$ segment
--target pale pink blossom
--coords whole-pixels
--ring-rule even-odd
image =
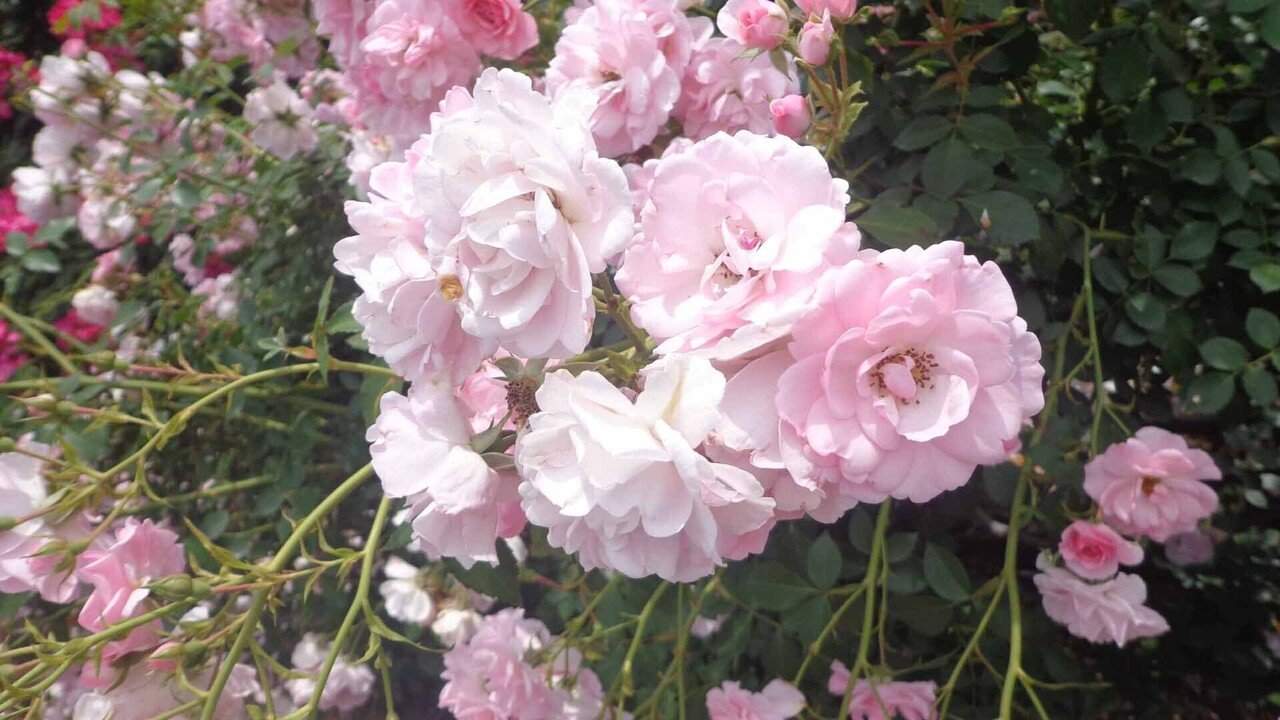
[[[618,286],[631,302],[635,321],[660,342],[658,353],[697,352],[721,361],[741,359],[786,336],[811,299],[818,277],[832,265],[849,260],[858,248],[859,234],[844,218],[848,183],[834,178],[819,151],[784,137],[768,137],[741,132],[733,136],[718,134],[656,163],[636,239],[626,253],[617,275]]]
[[[111,626],[144,613],[148,608],[151,591],[148,585],[165,577],[183,572],[186,566],[184,550],[175,533],[159,526],[149,519],[141,521],[131,517],[119,524],[101,546],[89,548],[77,560],[77,574],[94,588],[78,615],[78,624],[91,632],[100,632]],[[135,628],[124,638],[107,643],[103,657],[109,664],[129,653],[151,648],[160,643],[161,622],[157,620]],[[114,681],[105,667],[100,673],[87,665],[82,681],[98,687],[107,687]]]
[[[747,691],[734,681],[727,681],[707,692],[706,705],[711,720],[788,720],[801,712],[805,704],[804,696],[798,689],[784,681],[775,679],[758,693]]]
[[[778,47],[784,40],[788,25],[787,12],[773,0],[728,0],[717,15],[716,23],[721,32],[727,37],[749,48],[768,51]]]
[[[196,699],[195,695],[174,676],[168,673],[150,670],[144,662],[129,668],[118,681],[96,689],[77,698],[71,720],[149,720],[166,714]],[[260,692],[256,668],[242,663],[235,665],[225,689],[218,700],[213,717],[217,720],[240,720],[249,717],[245,709],[245,699]],[[206,690],[214,678],[214,666],[187,671],[186,678],[188,685]],[[188,715],[177,715],[182,719]]]
[[[114,293],[102,285],[91,284],[75,292],[72,298],[72,306],[86,321],[99,325],[108,325],[114,318],[118,309],[118,302]]]
[[[772,134],[773,120],[769,106],[771,101],[800,91],[794,63],[789,56],[784,59],[786,71],[778,70],[767,55],[746,56],[747,47],[731,39],[703,35],[697,44],[684,74],[681,89],[681,96],[672,113],[682,124],[684,134],[694,140],[703,139],[721,131],[729,133],[746,130],[761,134]]]
[[[1091,580],[1105,580],[1115,575],[1121,565],[1136,565],[1142,562],[1143,552],[1140,546],[1125,539],[1106,525],[1077,520],[1064,530],[1059,545],[1059,550],[1067,567],[1080,577]]]
[[[806,97],[799,95],[789,95],[770,102],[770,111],[773,117],[775,129],[779,134],[794,138],[801,138],[807,130],[811,121],[811,113]]]
[[[379,592],[382,596],[387,614],[398,620],[415,625],[430,625],[436,614],[436,604],[424,582],[425,578],[421,570],[397,556],[392,556],[387,559],[382,571],[388,578],[379,585]]]
[[[316,146],[318,139],[313,123],[313,112],[311,106],[290,87],[279,79],[269,86],[255,89],[246,96],[243,114],[245,119],[252,127],[249,137],[257,146],[286,161],[299,153],[307,153]]]
[[[555,98],[568,91],[586,92],[592,99],[591,128],[601,153],[610,157],[630,153],[651,143],[666,123],[680,95],[681,75],[691,56],[695,27],[709,28],[708,20],[689,21],[672,0],[596,0],[572,20],[562,33],[546,74],[547,91]]]
[[[39,515],[0,533],[0,592],[15,594],[30,591],[37,591],[45,600],[56,603],[67,603],[76,595],[79,589],[79,581],[63,553],[37,554],[53,542],[71,542],[88,535],[89,527],[83,515],[77,514],[64,518],[55,513]],[[0,454],[0,517],[16,519],[36,515],[47,508],[51,500],[43,473],[44,463],[38,458],[16,452]],[[51,457],[58,453],[54,447],[33,441],[29,438],[18,438],[19,448],[36,455]]]
[[[850,695],[849,716],[852,720],[936,720],[937,714],[934,708],[937,685],[931,681],[918,682],[886,681],[873,682],[865,679],[857,679]],[[828,692],[842,697],[849,692],[850,671],[840,661],[832,661],[832,673],[828,682]]]
[[[332,667],[319,699],[318,708],[322,711],[336,711],[342,713],[349,713],[367,704],[376,681],[375,673],[364,663],[356,663],[341,654]],[[319,672],[331,650],[331,645],[313,633],[307,633],[295,647],[291,659],[294,669],[309,676],[287,680],[284,687],[299,708],[309,703],[315,688],[315,674]]]
[[[408,498],[416,537],[426,553],[449,556],[468,566],[478,560],[497,563],[495,539],[516,534],[523,528],[515,479],[509,472],[494,471],[470,445],[471,431],[452,391],[447,386],[428,383],[414,383],[408,397],[391,392],[383,396],[378,421],[368,430],[373,465],[388,496]]]
[[[510,608],[485,617],[479,630],[464,643],[455,646],[444,654],[444,669],[440,676],[447,681],[439,696],[439,706],[460,718],[519,720],[543,720],[551,718],[594,718],[600,714],[603,692],[598,679],[592,671],[580,667],[580,655],[576,649],[568,648],[557,654],[553,669],[542,663],[552,658],[544,652],[553,640],[543,622],[525,616],[522,608]]]
[[[716,634],[721,628],[729,616],[726,614],[719,614],[713,617],[707,617],[702,615],[696,616],[690,626],[690,635],[695,638],[706,639]]]
[[[344,69],[358,63],[360,39],[365,35],[367,20],[378,0],[314,0],[311,4],[314,17],[316,21],[316,33],[328,38],[328,50]]]
[[[1199,530],[1172,535],[1164,541],[1164,552],[1169,561],[1181,566],[1189,566],[1205,564],[1213,560],[1215,549],[1214,539],[1207,533]]]
[[[879,502],[888,497],[923,502],[966,483],[977,465],[999,464],[1007,459],[1006,442],[1017,436],[1023,423],[1040,411],[1044,403],[1039,341],[1018,315],[1013,293],[997,264],[965,255],[962,243],[951,241],[924,248],[869,252],[821,278],[813,306],[793,326],[789,352],[793,362],[777,377],[778,454],[799,486],[823,492],[823,507],[810,513],[829,522],[857,502]],[[774,359],[760,378],[756,414],[769,412],[768,376],[787,363]],[[758,417],[742,422],[759,429],[769,422]],[[756,439],[762,451],[770,445],[768,434]]]
[[[810,18],[803,26],[799,35],[798,48],[798,54],[805,62],[812,66],[821,66],[827,61],[834,32],[829,13],[824,11],[820,18]]]
[[[514,60],[538,43],[538,32],[535,18],[529,13],[522,9],[520,0],[454,0],[451,9],[451,14],[462,34],[481,54],[507,60]]]
[[[1113,445],[1086,465],[1084,489],[1102,509],[1104,520],[1122,533],[1133,536],[1147,536],[1160,543],[1175,534],[1194,530],[1199,522],[1213,513],[1218,505],[1218,496],[1206,482],[1220,480],[1223,474],[1206,452],[1190,448],[1182,437],[1157,427],[1143,427],[1129,440]]]
[[[568,92],[553,103],[532,88],[530,77],[512,71],[489,68],[477,82],[473,97],[460,89],[451,94],[445,110],[432,117],[432,130],[411,151],[422,156],[412,170],[414,199],[425,221],[427,253],[442,282],[447,282],[464,331],[473,336],[494,341],[513,354],[527,358],[566,357],[582,351],[589,340],[595,312],[590,275],[605,270],[605,260],[621,251],[632,239],[634,221],[626,179],[617,162],[598,156],[586,122],[587,95]]]
[[[427,129],[429,115],[436,110],[448,91],[455,86],[468,86],[483,67],[476,48],[464,38],[451,17],[445,4],[437,0],[381,0],[366,21],[365,32],[359,44],[358,62],[346,69],[355,86],[362,119],[371,129],[395,138],[402,148]]]
[[[1046,614],[1056,622],[1065,625],[1071,634],[1096,643],[1114,643],[1121,647],[1135,639],[1158,636],[1170,630],[1166,620],[1158,613],[1145,605],[1147,597],[1146,585],[1139,576],[1119,572],[1114,578],[1098,583],[1087,582],[1066,569],[1052,566],[1043,555],[1037,562],[1039,571],[1032,579],[1041,594]]]
[[[820,16],[827,12],[834,19],[845,23],[852,18],[856,12],[858,5],[857,0],[797,0],[797,4],[810,16]]]
[[[585,568],[607,568],[635,578],[653,574],[674,582],[691,581],[710,574],[742,535],[755,531],[771,519],[773,505],[751,474],[733,466],[710,462],[696,450],[719,420],[718,406],[724,392],[724,377],[704,359],[672,354],[642,370],[644,388],[633,400],[597,373],[589,371],[575,377],[564,370],[549,374],[536,394],[540,411],[530,418],[528,430],[517,440],[515,459],[523,480],[520,491],[530,522],[548,528],[548,543],[577,555]]]
[[[457,390],[457,395],[468,416],[468,423],[474,433],[483,432],[503,422],[505,417],[505,429],[516,430],[515,420],[507,416],[509,412],[507,397],[508,385],[505,375],[492,361],[486,361],[480,369],[468,376]]]
[[[361,322],[371,351],[383,357],[392,368],[410,381],[438,378],[459,384],[497,349],[497,342],[472,336],[463,330],[451,284],[448,297],[442,290],[439,276],[421,239],[425,236],[425,219],[414,198],[412,172],[427,148],[421,141],[408,153],[404,162],[387,162],[372,169],[368,202],[347,201],[346,213],[355,235],[338,242],[334,249],[337,270],[352,276],[363,292],[354,304],[353,315]]]

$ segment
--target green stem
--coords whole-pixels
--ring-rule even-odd
[[[648,600],[637,619],[636,630],[624,659],[618,678],[615,682],[615,686],[620,685],[620,690],[617,705],[618,714],[621,716],[625,708],[626,698],[634,693],[632,677],[634,660],[636,655],[643,640],[645,629],[658,603],[670,585],[664,581],[660,583]],[[609,696],[613,695],[612,688]]]
[[[952,694],[964,668],[976,649],[999,605],[1005,589],[1004,578],[1002,575],[991,600],[975,631],[963,651],[941,692],[940,718],[946,718]]]
[[[1024,521],[1021,517],[1030,477],[1029,464],[1021,473],[1016,487],[1006,541],[1004,563],[1002,571],[1003,583],[1009,598],[1010,620],[1010,635],[1009,658],[1002,689],[999,720],[1011,720],[1013,698],[1021,666],[1022,646],[1022,638],[1020,592],[1017,579],[1017,551],[1019,531]]]
[[[299,711],[299,717],[312,717],[317,709],[324,689],[331,672],[351,631],[368,595],[372,579],[373,567],[382,533],[391,505],[391,498],[384,497],[377,510],[363,553],[361,571],[355,595],[346,615],[334,638],[328,655],[320,671],[316,677],[313,692],[306,706]]]
[[[863,670],[869,666],[868,658],[876,607],[874,590],[880,574],[891,503],[891,499],[886,499],[881,505],[876,524],[869,564],[864,581],[867,585],[866,599],[857,655],[853,666],[850,670],[849,682],[837,717],[847,717],[856,681]]]
[[[372,464],[367,464],[354,473],[329,495],[299,523],[265,568],[268,573],[280,572],[291,560],[307,534],[351,493],[366,481],[372,474]],[[271,589],[265,588],[256,591],[244,621],[225,659],[209,689],[209,694],[199,720],[212,720],[216,710],[217,702],[228,681],[237,659],[246,647],[253,633],[258,628]]]

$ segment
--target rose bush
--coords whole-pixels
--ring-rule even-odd
[[[1275,717],[1280,656],[1279,502],[1280,224],[1280,8],[1254,0],[1190,0],[1187,4],[938,2],[603,0],[60,0],[43,5],[0,0],[0,586],[0,717],[84,720],[341,717],[822,719]]]

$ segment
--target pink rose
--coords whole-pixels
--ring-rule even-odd
[[[729,0],[720,10],[716,19],[717,26],[725,36],[750,48],[765,50],[771,50],[780,46],[786,34],[789,22],[785,10],[772,0]]]
[[[514,60],[538,43],[538,33],[536,21],[532,15],[522,9],[519,0],[457,0],[452,9],[453,17],[466,40],[474,45],[476,50],[483,54],[507,60]]]
[[[850,697],[849,716],[852,720],[936,720],[935,704],[936,682],[873,682],[860,678],[855,683]],[[850,672],[839,660],[832,662],[828,688],[830,693],[843,697],[848,691]]]
[[[1133,536],[1147,536],[1160,543],[1174,534],[1194,530],[1199,521],[1211,515],[1218,506],[1217,494],[1204,481],[1219,481],[1223,475],[1206,452],[1189,448],[1182,437],[1156,427],[1143,427],[1129,440],[1113,445],[1085,466],[1084,490],[1102,507],[1104,520],[1122,533]]]
[[[185,570],[185,553],[176,533],[158,526],[150,518],[141,522],[134,518],[128,518],[114,530],[114,536],[101,547],[89,548],[77,560],[77,574],[94,588],[78,615],[78,624],[91,632],[98,632],[147,611],[150,594],[148,584]],[[108,665],[130,653],[155,647],[160,642],[162,624],[157,620],[133,629],[126,637],[107,644],[102,653]],[[108,687],[114,680],[114,673],[104,668],[100,673],[87,664],[82,682],[99,687]]]
[[[411,381],[440,379],[459,384],[498,348],[496,342],[475,337],[463,331],[456,304],[447,297],[440,277],[420,240],[425,233],[424,218],[414,199],[412,173],[422,154],[410,151],[403,162],[386,162],[371,170],[369,202],[348,201],[345,210],[354,235],[338,242],[334,248],[336,270],[352,276],[362,291],[353,308],[353,315],[361,322],[371,351],[383,357],[391,368]]]
[[[562,369],[548,375],[536,395],[540,411],[530,417],[528,428],[517,440],[514,459],[522,479],[520,492],[530,523],[548,528],[547,543],[579,556],[582,567],[611,569],[634,578],[654,574],[673,582],[688,582],[711,574],[729,552],[737,554],[763,544],[745,537],[770,522],[774,505],[751,474],[738,467],[709,461],[697,451],[719,419],[718,409],[725,387],[724,377],[706,360],[685,355],[669,355],[642,370],[643,390],[632,399],[598,373],[589,370],[575,376]]]
[[[1169,561],[1181,566],[1201,565],[1210,562],[1214,556],[1214,540],[1208,533],[1200,531],[1194,531],[1177,534],[1169,537],[1164,544],[1165,554]]]
[[[602,708],[603,692],[598,679],[591,670],[580,667],[581,655],[573,648],[554,654],[548,653],[554,640],[541,620],[524,617],[523,609],[511,608],[483,617],[478,631],[463,643],[456,645],[444,654],[444,670],[440,673],[446,683],[439,696],[439,706],[461,718],[591,718],[598,717]],[[551,669],[545,663],[553,657],[555,664]]]
[[[797,0],[797,4],[808,14],[812,16],[820,16],[828,12],[832,18],[842,22],[850,20],[856,12],[858,5],[857,0]]]
[[[773,117],[775,128],[779,134],[794,138],[802,137],[810,125],[811,115],[807,99],[800,95],[789,95],[770,103],[770,110]]]
[[[803,694],[793,686],[783,680],[774,680],[758,693],[753,693],[742,688],[736,681],[726,681],[720,686],[709,690],[706,696],[706,705],[711,720],[786,720],[795,716],[803,710],[805,702]]]
[[[382,399],[380,416],[367,433],[374,468],[382,482],[384,492],[393,497],[406,497],[410,505],[414,534],[428,554],[451,556],[468,568],[476,561],[497,562],[495,541],[519,524],[503,518],[504,509],[519,505],[514,476],[492,469],[470,445],[472,431],[450,387],[421,381],[413,384],[408,396],[388,392]]]
[[[555,54],[546,72],[547,92],[556,99],[572,92],[584,92],[592,99],[591,128],[601,153],[609,158],[633,152],[651,143],[667,122],[681,93],[681,75],[692,53],[695,26],[709,32],[710,23],[706,19],[690,21],[672,0],[598,0],[587,7],[568,24],[555,46]]]
[[[1077,520],[1064,530],[1059,545],[1059,550],[1068,568],[1081,577],[1090,580],[1105,580],[1115,575],[1120,565],[1137,565],[1143,560],[1143,551],[1137,544],[1126,540],[1106,525]]]
[[[1006,444],[1043,405],[1039,342],[1019,316],[1012,291],[998,266],[964,254],[964,245],[955,241],[904,250],[868,251],[820,279],[812,307],[791,327],[790,361],[767,357],[755,363],[770,365],[752,382],[765,389],[776,372],[777,450],[767,430],[768,399],[756,402],[748,417],[727,415],[753,439],[750,446],[785,463],[797,485],[823,494],[823,506],[809,511],[820,519],[832,520],[857,502],[879,502],[888,497],[923,502],[966,483],[976,466],[1006,461]]]
[[[785,58],[786,70],[778,70],[766,54],[746,55],[748,48],[735,40],[718,37],[701,36],[683,76],[680,98],[672,113],[682,124],[684,134],[694,140],[703,139],[721,131],[729,133],[745,130],[760,134],[771,134],[774,130],[769,104],[774,100],[800,91],[793,60],[788,54]]]
[[[1065,625],[1070,633],[1094,643],[1112,642],[1121,647],[1135,639],[1156,636],[1168,631],[1169,626],[1161,615],[1145,605],[1147,593],[1145,583],[1136,575],[1119,573],[1113,578],[1100,583],[1088,583],[1064,568],[1051,566],[1043,554],[1037,563],[1040,572],[1032,578],[1041,595],[1046,614],[1056,622]]]
[[[798,51],[801,58],[811,66],[821,66],[827,61],[834,32],[829,12],[824,11],[819,20],[810,19],[804,25],[800,33],[798,45]]]
[[[720,361],[745,359],[785,336],[812,296],[818,277],[832,265],[852,257],[860,239],[855,227],[844,221],[847,182],[833,178],[819,151],[784,137],[767,137],[741,132],[733,136],[719,134],[699,142],[681,153],[663,157],[655,167],[637,237],[626,253],[617,275],[618,286],[632,302],[635,320],[660,342],[659,353],[696,352]]]

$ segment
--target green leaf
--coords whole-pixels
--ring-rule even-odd
[[[893,142],[894,146],[905,151],[912,151],[931,146],[948,134],[953,127],[951,122],[944,117],[936,115],[924,115],[915,118],[900,132]]]
[[[1156,269],[1152,275],[1158,282],[1172,293],[1181,297],[1189,297],[1201,290],[1201,283],[1198,275],[1185,265],[1167,264]]]
[[[202,530],[209,539],[215,540],[224,533],[229,524],[230,516],[228,511],[220,508],[206,515],[201,521],[200,526]]]
[[[926,156],[922,167],[921,178],[925,188],[930,194],[940,199],[951,197],[973,176],[978,161],[973,152],[965,142],[952,138],[934,146]]]
[[[1246,316],[1245,326],[1247,334],[1253,342],[1268,351],[1280,345],[1280,318],[1271,312],[1262,308],[1250,308]]]
[[[870,554],[873,545],[874,525],[868,513],[860,508],[856,508],[850,513],[849,530],[850,540],[854,547],[865,554]]]
[[[21,257],[20,263],[23,268],[31,272],[48,273],[57,273],[61,268],[61,263],[57,255],[51,250],[47,248],[38,248],[28,252]]]
[[[1272,404],[1280,393],[1275,377],[1265,369],[1254,366],[1245,370],[1241,377],[1242,387],[1253,402],[1262,407],[1266,407]]]
[[[1226,7],[1227,11],[1231,13],[1240,14],[1254,12],[1263,8],[1274,2],[1274,0],[1227,0]]]
[[[1007,122],[991,114],[979,114],[964,118],[960,130],[962,135],[980,147],[1001,152],[1017,147],[1020,143],[1013,127]]]
[[[1259,265],[1251,268],[1249,272],[1251,280],[1265,293],[1273,292],[1280,289],[1280,263],[1272,263]]]
[[[1184,394],[1188,410],[1192,412],[1210,414],[1218,412],[1229,403],[1235,393],[1235,378],[1233,374],[1222,372],[1211,372],[1195,378],[1187,386]]]
[[[1222,174],[1222,162],[1213,152],[1203,148],[1199,148],[1188,153],[1182,159],[1180,165],[1180,172],[1181,176],[1198,184],[1206,186],[1214,184]]]
[[[1113,45],[1104,52],[1099,69],[1100,82],[1103,92],[1114,102],[1124,102],[1136,96],[1145,86],[1150,76],[1150,50],[1136,38],[1129,38]]]
[[[20,593],[14,594],[0,593],[0,618],[8,618],[12,617],[23,608],[35,597],[35,593]]]
[[[1087,34],[1098,16],[1102,0],[1046,0],[1044,8],[1056,27],[1073,40],[1078,40]]]
[[[829,589],[835,585],[840,573],[842,560],[840,552],[835,542],[825,531],[815,541],[809,550],[807,558],[808,575],[813,584],[820,589]]]
[[[973,211],[974,218],[981,218],[983,211],[987,212],[991,227],[986,231],[991,239],[1001,244],[1011,245],[1032,240],[1039,236],[1039,221],[1034,208],[1029,201],[1019,195],[1006,191],[990,191],[969,196],[961,201]]]
[[[901,532],[892,534],[886,541],[886,557],[890,563],[900,562],[911,556],[918,539],[918,533],[912,532]]]
[[[792,608],[809,598],[814,592],[813,588],[797,575],[778,563],[768,563],[754,570],[739,590],[740,596],[754,605],[766,610],[781,611]]]
[[[931,245],[938,235],[938,229],[932,218],[921,210],[899,206],[883,202],[876,202],[855,221],[861,230],[868,232],[877,240],[891,247],[904,248],[917,244],[922,245]]]
[[[1148,149],[1152,148],[1164,137],[1169,125],[1169,121],[1166,115],[1153,100],[1147,99],[1135,106],[1129,117],[1128,130],[1131,139],[1140,146]]]
[[[957,602],[966,601],[971,593],[971,586],[965,568],[951,551],[933,543],[926,544],[924,555],[924,576],[929,585],[940,597]]]
[[[1280,51],[1280,4],[1276,3],[1272,3],[1271,7],[1263,14],[1258,23],[1258,32],[1261,38],[1273,48]]]
[[[1169,254],[1171,259],[1194,261],[1205,259],[1212,254],[1217,238],[1217,226],[1207,222],[1192,222],[1182,226],[1173,237]]]
[[[1125,310],[1130,318],[1141,327],[1147,330],[1157,330],[1163,328],[1167,315],[1167,310],[1163,303],[1149,293],[1139,292],[1129,297],[1125,302]]]
[[[1248,353],[1244,345],[1233,339],[1222,337],[1214,337],[1200,344],[1199,349],[1202,357],[1209,366],[1219,370],[1234,371],[1241,369],[1249,362]]]

